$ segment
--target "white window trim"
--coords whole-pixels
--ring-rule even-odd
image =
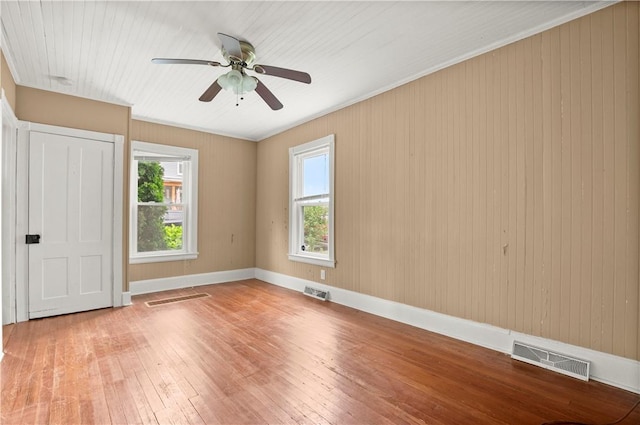
[[[289,249],[288,258],[292,261],[302,262],[331,268],[335,268],[335,248],[334,231],[335,227],[334,218],[334,182],[335,136],[332,134],[324,137],[289,149]],[[328,149],[329,155],[329,197],[328,206],[329,222],[328,235],[329,239],[328,248],[328,257],[318,255],[310,252],[304,253],[297,249],[301,244],[303,236],[299,230],[301,226],[302,215],[299,211],[294,202],[294,197],[297,193],[297,185],[300,179],[296,179],[299,173],[297,158],[302,155],[322,149]],[[327,202],[321,202],[323,205]]]
[[[198,150],[138,141],[132,141],[131,148],[130,192],[129,263],[134,264],[157,262],[163,262],[194,259],[198,258],[197,241],[198,180]],[[179,251],[165,251],[137,253],[137,217],[135,205],[137,204],[137,166],[134,157],[134,151],[141,151],[152,152],[164,155],[189,157],[188,167],[183,175],[183,181],[188,190],[183,193],[183,202],[187,207],[183,209],[188,226],[184,235],[183,249]]]

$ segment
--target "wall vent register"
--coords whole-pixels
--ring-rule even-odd
[[[514,341],[512,353],[512,358],[545,368],[551,370],[586,381],[589,381],[590,362],[565,355],[534,346],[528,345],[518,341]]]

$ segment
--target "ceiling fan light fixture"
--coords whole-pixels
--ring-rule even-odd
[[[219,77],[218,84],[224,89],[239,95],[253,91],[257,85],[257,81],[252,77],[245,74],[238,70],[232,70],[229,72]]]
[[[226,74],[226,81],[228,85],[229,88],[225,88],[228,89],[232,89],[241,86],[242,82],[242,77],[243,77],[241,72],[237,70],[232,70]]]
[[[245,92],[250,92],[256,89],[257,85],[257,81],[254,77],[247,75],[243,75],[242,88]]]

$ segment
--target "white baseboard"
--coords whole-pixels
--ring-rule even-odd
[[[513,341],[515,340],[586,360],[591,362],[590,371],[591,379],[629,391],[640,394],[640,362],[626,358],[548,339],[533,336],[493,326],[451,316],[395,302],[278,273],[256,268],[254,278],[279,286],[298,291],[303,291],[306,285],[329,291],[330,301],[393,320],[511,355]]]
[[[242,269],[180,276],[136,281],[131,281],[129,287],[130,296],[176,289],[235,281],[255,278],[255,268]]]
[[[131,296],[131,292],[123,292],[122,295],[122,306],[127,306],[132,305]]]

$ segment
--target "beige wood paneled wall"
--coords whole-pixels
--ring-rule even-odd
[[[130,113],[129,107],[72,96],[18,85],[16,89],[16,116],[21,120],[39,123],[113,134],[118,134],[122,135],[128,140]]]
[[[132,281],[255,267],[255,216],[257,143],[217,135],[141,121],[132,120],[132,140],[199,149],[198,236],[199,259],[158,263],[129,265],[129,277]]]
[[[260,268],[320,282],[320,267],[287,261],[288,215],[288,148],[330,134],[336,134],[336,268],[327,270],[327,284],[456,316],[640,360],[639,224],[640,168],[639,26],[640,8],[637,2],[625,2],[467,61],[270,138],[258,144],[256,265]]]
[[[4,91],[8,102],[15,113],[16,105],[16,85],[13,76],[7,63],[4,55],[2,51],[0,51],[0,85]]]

